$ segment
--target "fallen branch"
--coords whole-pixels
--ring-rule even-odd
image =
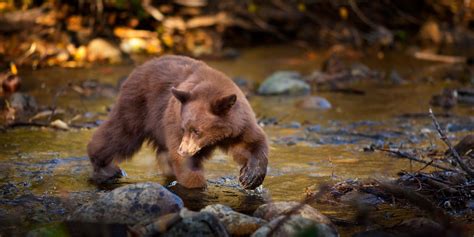
[[[456,170],[440,165],[436,164],[431,161],[426,161],[419,158],[415,157],[411,155],[406,152],[403,152],[399,150],[386,149],[380,148],[376,148],[376,150],[378,150],[391,153],[399,157],[407,159],[413,161],[425,164],[442,170],[454,172],[458,172]]]
[[[423,60],[434,61],[446,63],[462,63],[466,62],[466,58],[464,57],[457,56],[441,55],[425,52],[416,52],[414,55],[415,58]]]
[[[469,168],[462,160],[462,159],[449,140],[445,134],[442,130],[431,108],[430,107],[429,112],[430,116],[433,121],[434,125],[444,143],[449,147],[449,149],[453,155],[454,158],[461,168],[472,178],[474,178],[474,171]]]

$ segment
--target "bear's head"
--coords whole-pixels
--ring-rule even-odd
[[[221,96],[215,94],[212,96],[207,93],[203,95],[201,94],[184,91],[173,88],[171,90],[173,95],[181,104],[180,118],[181,116],[180,127],[182,135],[182,139],[178,150],[178,154],[184,157],[190,157],[194,155],[204,147],[211,146],[222,140],[231,136],[234,129],[232,125],[229,121],[231,116],[230,112],[235,106],[237,99],[237,95],[232,93]]]

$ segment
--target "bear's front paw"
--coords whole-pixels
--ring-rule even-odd
[[[94,169],[93,176],[92,174],[91,180],[96,183],[101,184],[106,183],[113,182],[122,177],[127,176],[124,170],[120,169],[118,166],[111,164],[105,167]]]
[[[245,189],[249,189],[252,190],[256,188],[262,184],[266,174],[266,170],[257,166],[250,166],[246,165],[241,168],[240,173],[239,180],[241,184]]]
[[[202,188],[206,187],[206,180],[202,171],[187,171],[189,172],[183,175],[178,175],[177,177],[179,184],[187,188]]]

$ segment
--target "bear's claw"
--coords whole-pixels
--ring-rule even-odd
[[[107,167],[94,172],[91,179],[94,182],[99,184],[110,183],[116,182],[119,179],[127,176],[127,173],[122,169],[116,166],[111,169],[111,167]]]
[[[251,169],[247,166],[241,167],[239,181],[244,188],[252,190],[256,188],[262,184],[265,177],[265,172],[263,172],[257,167]]]

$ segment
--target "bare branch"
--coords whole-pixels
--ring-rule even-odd
[[[462,160],[462,159],[457,151],[456,151],[451,143],[445,134],[442,130],[431,108],[429,110],[430,117],[431,117],[435,126],[435,127],[444,143],[449,147],[449,149],[453,155],[454,158],[461,168],[472,178],[474,178],[474,171],[471,170]]]

